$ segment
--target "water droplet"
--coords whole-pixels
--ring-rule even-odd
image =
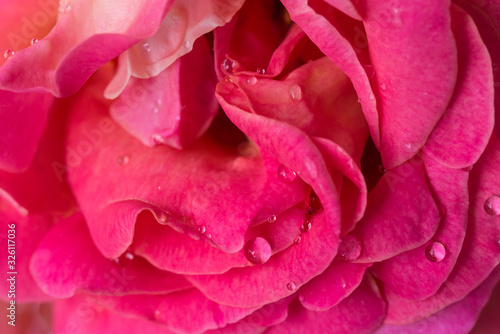
[[[386,171],[386,170],[382,164],[378,166],[378,171],[381,173],[385,173]]]
[[[346,287],[346,283],[344,279],[345,278],[341,278],[341,285],[342,289],[345,289]]]
[[[310,231],[312,227],[311,221],[307,219],[305,220],[304,220],[301,227],[300,226],[300,231],[304,233],[306,233]]]
[[[213,238],[212,237],[210,233],[209,233],[205,235],[207,236],[206,237],[209,239]]]
[[[339,246],[338,252],[343,261],[352,261],[356,259],[360,256],[362,248],[361,243],[357,237],[352,235],[346,235],[342,240]]]
[[[359,98],[357,100],[358,103],[361,103],[362,100]]]
[[[412,152],[416,151],[418,148],[417,144],[411,143],[407,143],[404,145],[407,150],[407,151]]]
[[[267,240],[261,237],[256,237],[246,242],[244,249],[244,254],[248,261],[254,264],[262,264],[268,261],[272,254],[272,250],[270,245]]]
[[[484,208],[485,212],[489,215],[494,216],[500,215],[500,197],[495,195],[490,197],[484,202]]]
[[[308,159],[306,159],[305,162],[305,167],[308,172],[309,172],[309,176],[314,179],[315,178],[318,176],[318,173],[316,165],[312,160]]]
[[[398,27],[403,25],[401,17],[400,9],[398,8],[393,8],[392,11],[392,21],[395,26],[399,26]]]
[[[370,93],[369,98],[370,100],[374,100],[375,97],[373,93]]]
[[[157,219],[159,224],[162,225],[167,225],[169,220],[169,214],[162,212],[160,214]]]
[[[152,109],[152,112],[155,114],[159,113],[159,108],[156,106],[155,105]]]
[[[161,135],[157,134],[156,134],[152,136],[154,143],[158,144],[162,144],[164,141],[163,137]]]
[[[286,288],[290,291],[294,291],[296,288],[296,284],[293,282],[288,282]]]
[[[159,310],[155,310],[154,314],[154,318],[157,319],[158,319],[160,315],[160,311]]]
[[[134,259],[134,254],[127,250],[126,252],[122,254],[119,258],[113,260],[115,263],[123,267],[128,266]]]
[[[160,190],[161,190],[161,186],[157,186],[157,189]]]
[[[254,76],[250,76],[252,77],[248,77],[247,80],[247,84],[249,85],[253,85],[257,82],[257,78]]]
[[[289,92],[290,98],[295,102],[300,102],[302,99],[302,91],[300,86],[296,84],[295,84],[290,87]]]
[[[381,87],[382,90],[386,90],[386,84],[385,83],[381,83],[380,87]]]
[[[144,43],[142,46],[146,52],[150,52],[151,51],[151,47],[150,47],[149,43]]]
[[[189,41],[185,41],[184,43],[184,47],[185,49],[189,49],[191,47],[191,43]]]
[[[120,165],[127,165],[129,163],[130,159],[128,155],[122,155],[124,156],[119,156],[117,159],[117,163]]]
[[[223,70],[229,73],[232,73],[235,63],[231,59],[227,58],[226,57],[222,63],[222,66]]]
[[[278,169],[277,174],[279,179],[284,182],[287,183],[291,183],[295,180],[297,175],[296,173],[285,166],[283,165],[281,165]]]
[[[30,42],[31,45],[34,45],[37,41],[38,43],[38,39],[36,38],[32,38]]]
[[[225,76],[224,81],[229,84],[234,84],[233,80],[228,76]]]
[[[495,245],[500,248],[500,236],[498,236],[495,242]]]
[[[203,234],[206,232],[206,227],[202,225],[203,226],[198,227],[198,231]]]
[[[294,242],[294,244],[298,245],[301,241],[301,237],[300,235],[296,237],[293,242]]]
[[[259,74],[264,74],[266,73],[266,69],[260,67],[255,71]]]
[[[318,197],[314,191],[312,192],[311,192],[308,205],[306,212],[307,215],[313,215],[321,209],[322,209],[322,205]]]
[[[14,57],[15,52],[13,50],[9,49],[7,49],[4,53],[5,60],[6,59],[8,59],[12,57],[13,55]]]
[[[428,260],[432,262],[439,262],[443,260],[446,255],[446,250],[443,244],[442,244],[438,242],[433,242],[427,246],[425,252],[425,254]]]
[[[275,215],[270,215],[267,220],[269,223],[273,223],[276,222],[277,218]]]

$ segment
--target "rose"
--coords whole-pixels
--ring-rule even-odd
[[[353,44],[359,39],[360,25],[316,3],[310,5],[329,19],[328,23],[309,9],[287,5],[292,18],[351,79],[359,94],[371,135],[380,150],[387,171],[370,193],[363,220],[365,189],[358,165],[365,142],[366,128],[347,78],[326,58],[315,50],[296,25],[284,39],[280,24],[272,23],[254,30],[250,13],[270,13],[254,2],[242,10],[234,22],[215,33],[215,55],[220,82],[216,94],[228,117],[253,140],[220,150],[221,143],[240,143],[241,134],[228,128],[228,121],[217,117],[208,133],[181,152],[163,147],[146,149],[105,116],[109,104],[96,97],[110,77],[112,69],[105,66],[73,100],[68,122],[55,110],[39,149],[38,165],[26,172],[40,184],[38,175],[49,175],[46,160],[59,159],[57,153],[49,153],[56,127],[67,128],[66,157],[56,170],[58,177],[67,177],[91,232],[91,240],[81,215],[77,213],[53,226],[31,259],[31,272],[44,292],[64,298],[79,290],[90,294],[55,303],[56,329],[65,332],[103,332],[106,318],[115,317],[105,309],[150,318],[174,331],[196,331],[228,325],[224,330],[246,332],[272,326],[270,332],[317,331],[373,331],[383,319],[389,324],[425,319],[404,329],[385,324],[381,331],[469,330],[477,316],[462,308],[472,301],[482,306],[497,278],[494,274],[470,294],[497,264],[494,242],[487,244],[496,228],[488,224],[495,207],[487,192],[494,193],[495,137],[484,151],[493,124],[482,113],[464,114],[464,106],[474,108],[479,87],[485,95],[482,112],[491,114],[491,65],[481,62],[469,71],[484,79],[483,85],[465,76],[457,85],[451,75],[443,78],[454,97],[447,112],[437,124],[448,104],[445,92],[436,89],[434,97],[417,102],[430,105],[423,120],[398,119],[396,111],[409,80],[388,71],[376,56],[392,50],[390,42],[380,37],[392,35],[391,27],[370,18],[385,18],[388,10],[357,6],[364,15],[373,64],[361,68],[367,49],[343,62],[342,53],[314,32],[329,32],[340,46],[343,40],[328,24],[354,32]],[[193,59],[182,58],[167,75],[144,81],[132,81],[110,112],[122,126],[148,146],[163,141],[180,148],[203,133],[204,123],[183,117],[182,124],[193,130],[186,138],[180,124],[157,136],[157,120],[133,113],[142,95],[146,110],[155,114],[156,90],[166,79],[174,85],[186,75],[182,69],[207,56],[193,51]],[[469,24],[452,26],[461,54],[484,61],[488,55],[465,14],[454,8],[435,12]],[[208,84],[192,91],[179,83],[181,95],[168,98],[174,107],[185,113],[162,115],[165,121],[201,109],[197,104],[182,110],[182,100],[190,101],[189,94],[206,93],[210,84],[210,74],[196,73]],[[26,202],[32,211],[52,212],[66,208],[28,197],[11,185],[11,198]],[[130,332],[159,330],[155,323],[124,319],[109,331],[127,327]],[[469,122],[468,132],[476,135],[450,146],[443,134],[461,130],[464,123],[457,114]],[[418,12],[408,4],[393,11],[396,26]],[[369,156],[377,151],[367,145],[363,164],[368,182],[377,166]],[[6,203],[6,217],[22,221],[21,226],[36,221],[32,213],[24,219]],[[382,82],[366,85],[371,68],[377,81],[391,73],[398,86]],[[372,112],[376,99],[381,103],[380,134]],[[373,261],[379,262],[369,269],[383,288],[383,300],[366,268]],[[269,61],[265,73],[249,73],[254,64]],[[459,314],[468,322],[455,329],[449,319]],[[468,231],[463,225],[469,193],[471,206]],[[403,124],[411,134],[391,133],[395,124]],[[134,252],[126,251],[135,223]],[[472,65],[458,57],[459,74]],[[242,238],[248,241],[242,253],[226,254],[240,248]],[[183,194],[175,190],[193,184],[195,189]],[[415,22],[442,22],[431,15]],[[342,240],[336,261],[336,240],[339,232]],[[469,185],[469,192],[456,190],[456,184]],[[104,259],[123,253],[116,264]],[[359,15],[349,7],[339,7],[351,16]],[[251,43],[253,34],[261,34],[260,43]],[[237,196],[252,188],[251,198]],[[449,54],[437,49],[433,59]],[[179,314],[179,307],[199,312]],[[482,155],[472,170],[459,170],[472,164]],[[237,47],[236,36],[248,42]],[[427,281],[424,287],[412,278],[416,277]],[[420,116],[410,109],[407,114],[416,119]],[[183,234],[206,241],[196,243]],[[54,195],[66,194],[60,185]],[[430,275],[414,270],[424,266]],[[224,203],[213,202],[213,197],[224,198]],[[248,229],[247,216],[255,225]],[[194,173],[200,180],[187,180]],[[248,59],[246,45],[254,56]],[[220,221],[231,221],[230,229]],[[216,135],[224,128],[225,138]],[[425,142],[422,154],[415,154]],[[383,314],[386,299],[388,315]],[[444,149],[456,154],[443,155]],[[473,261],[487,264],[480,268]],[[410,29],[401,35],[412,36]],[[278,253],[279,244],[287,246]]]

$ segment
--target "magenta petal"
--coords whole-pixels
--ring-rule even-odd
[[[350,78],[355,89],[359,97],[374,143],[378,147],[380,142],[379,117],[377,110],[376,101],[366,72],[357,56],[351,41],[347,40],[324,16],[315,12],[312,8],[308,6],[306,1],[283,0],[282,2],[285,6],[294,22],[299,25],[308,36],[320,49],[329,58]]]
[[[16,93],[0,90],[0,116],[1,120],[0,125],[0,169],[10,172],[19,172],[27,169],[33,159],[38,143],[46,124],[49,112],[53,103],[53,99],[50,93]]]
[[[332,6],[334,7],[353,18],[361,21],[361,17],[353,4],[351,0],[323,0],[328,3]]]
[[[368,195],[368,202],[365,214],[352,233],[358,236],[364,246],[361,255],[355,262],[378,262],[392,257],[403,252],[420,246],[429,240],[434,234],[439,225],[441,218],[438,209],[428,186],[422,160],[419,156],[401,165],[386,172],[377,185]],[[427,209],[425,211],[418,209],[423,207]]]
[[[79,212],[55,225],[40,244],[32,258],[30,267],[36,280],[44,292],[54,297],[65,298],[72,296],[78,290],[93,293],[118,295],[122,294],[155,293],[164,293],[181,289],[189,288],[190,284],[181,276],[164,271],[158,270],[142,259],[133,257],[131,253],[127,254],[117,262],[104,258],[99,252],[94,245],[82,216]]]
[[[472,166],[479,158],[487,144],[494,127],[494,108],[493,101],[494,89],[490,55],[483,42],[472,19],[464,12],[454,5],[452,11],[452,27],[457,40],[459,73],[454,95],[446,112],[429,138],[423,150],[432,157],[444,165],[455,168],[462,168]]]
[[[341,260],[335,260],[323,273],[313,279],[302,287],[299,292],[299,299],[302,305],[309,310],[314,311],[325,311],[330,309],[350,295],[360,284],[364,276],[366,269],[371,264],[359,264],[344,262]]]
[[[498,222],[499,216],[491,216],[484,210],[484,202],[491,196],[498,193],[500,186],[500,180],[497,176],[500,163],[500,141],[493,135],[485,152],[470,173],[469,186],[470,202],[467,231],[461,251],[454,269],[436,294],[422,301],[409,302],[402,299],[389,290],[385,291],[388,302],[388,313],[386,322],[393,324],[406,324],[426,317],[463,298],[486,278],[500,262],[500,233],[498,229]]]
[[[200,39],[195,45],[192,52],[179,59],[157,76],[147,79],[132,78],[128,85],[111,108],[111,114],[118,123],[131,134],[148,146],[152,146],[163,143],[179,149],[201,136],[210,124],[219,107],[214,95],[215,89],[215,74],[211,68],[212,60],[208,43],[205,39]]]
[[[36,283],[29,269],[30,260],[38,245],[50,228],[52,224],[52,220],[49,216],[35,215],[28,215],[24,212],[20,212],[3,198],[0,197],[0,228],[2,228],[0,235],[0,246],[3,251],[0,254],[0,261],[2,261],[4,269],[3,279],[0,280],[0,287],[5,293],[0,295],[0,299],[6,300],[11,293],[10,282],[8,279],[14,276],[14,294],[16,303],[29,303],[34,302],[47,301],[52,299],[43,292]]]
[[[312,217],[312,229],[307,233],[302,234],[301,242],[271,257],[266,263],[250,267],[232,269],[225,273],[219,275],[187,276],[188,280],[212,300],[222,304],[249,307],[266,304],[293,294],[302,285],[325,270],[332,260],[333,256],[336,252],[337,238],[324,211]]]
[[[222,327],[228,324],[236,322],[255,311],[255,308],[239,308],[219,305],[208,299],[199,291],[195,289],[183,290],[185,291],[174,292],[167,295],[133,295],[117,297],[116,296],[104,297],[96,296],[97,300],[105,306],[124,314],[136,316],[154,321],[165,326],[172,331],[179,333],[201,333],[207,330]]]
[[[421,246],[374,265],[371,270],[378,278],[382,280],[387,288],[396,293],[401,297],[410,300],[420,300],[432,296],[439,288],[447,278],[454,267],[458,258],[466,232],[469,196],[467,191],[469,178],[467,171],[451,169],[443,166],[424,155],[423,158],[431,188],[444,215],[440,227],[430,241]],[[446,253],[443,259],[437,262],[433,262],[428,259],[428,251],[433,243],[439,243],[443,245]]]
[[[450,28],[450,1],[429,2],[425,0],[405,1],[396,6],[385,0],[360,1],[360,12],[362,12],[370,50],[370,57],[380,86],[384,85],[385,89],[380,89],[379,94],[381,138],[380,150],[385,168],[388,169],[398,165],[415,155],[425,143],[427,138],[446,109],[452,95],[456,80],[457,66],[457,54],[454,37]],[[394,57],[403,53],[405,57]]]
[[[155,32],[164,16],[164,10],[170,6],[172,1],[162,0],[152,1],[71,1],[71,8],[64,13],[47,37],[39,41],[32,46],[16,52],[0,69],[0,88],[19,91],[40,87],[58,96],[66,96],[72,94],[81,87],[94,71],[142,39],[151,35]]]
[[[367,333],[372,333],[376,328],[380,326],[384,318],[385,312],[385,303],[380,294],[373,279],[366,277],[362,283],[350,296],[334,307],[326,311],[320,312],[311,311],[304,308],[297,302],[290,306],[289,315],[285,322],[272,328],[266,333],[271,334],[291,333],[298,334],[321,334],[325,333],[336,334]]]
[[[415,323],[404,325],[384,325],[374,334],[390,334],[411,333],[421,333],[446,334],[452,333],[457,334],[465,334],[470,333],[480,315],[480,312],[487,302],[495,285],[499,281],[500,275],[500,268],[497,268],[483,283],[472,291],[463,299],[430,316]],[[485,332],[480,333],[485,334]]]

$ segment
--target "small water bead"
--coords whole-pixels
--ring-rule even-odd
[[[9,49],[7,49],[4,53],[4,58],[7,59],[12,58],[10,57],[14,56],[15,52],[13,50]]]
[[[154,114],[158,114],[159,112],[159,108],[156,106],[155,105],[152,109],[152,111]]]
[[[37,38],[33,38],[30,40],[30,44],[33,45],[37,42],[38,42],[38,39]]]
[[[500,215],[500,197],[495,195],[490,197],[484,202],[484,209],[487,214],[492,216],[496,216]]]
[[[339,250],[338,252],[343,261],[352,261],[356,259],[360,256],[362,248],[361,243],[358,238],[352,235],[346,235],[342,240],[339,246]]]
[[[293,171],[283,165],[281,165],[278,169],[277,173],[279,180],[280,180],[286,183],[291,183],[295,180],[297,176],[296,172]]]
[[[312,227],[312,226],[311,222],[307,219],[305,221],[304,219],[302,226],[300,227],[300,231],[304,233],[306,233],[310,231]]]
[[[381,87],[382,90],[386,90],[386,84],[385,83],[381,83],[380,87]]]
[[[378,167],[378,171],[381,173],[385,173],[386,171],[386,170],[383,165],[379,165]]]
[[[302,99],[302,91],[300,86],[296,84],[295,84],[290,87],[289,92],[290,98],[295,102],[300,102]]]
[[[150,52],[151,51],[151,47],[150,47],[149,43],[144,43],[142,46],[146,52]]]
[[[273,223],[276,222],[277,218],[275,215],[270,215],[267,220],[269,223]]]
[[[134,254],[127,250],[126,252],[116,259],[113,260],[115,263],[123,267],[128,266],[134,259]]]
[[[306,214],[309,215],[313,215],[321,209],[322,209],[322,205],[318,197],[314,191],[312,192],[311,192],[307,210],[306,209]]]
[[[167,225],[169,220],[169,215],[165,214],[167,213],[162,212],[158,217],[157,219],[159,224],[162,225]]]
[[[130,160],[130,157],[127,155],[122,155],[124,156],[120,156],[117,158],[117,162],[119,165],[123,165],[123,166],[128,164]]]
[[[206,232],[206,227],[202,225],[203,226],[198,227],[198,231],[203,234]]]
[[[357,100],[358,103],[361,103],[362,101],[359,97]]]
[[[235,63],[231,59],[227,58],[222,62],[222,67],[226,72],[231,73],[233,72],[233,70]]]
[[[444,246],[444,245],[439,242],[433,242],[427,246],[425,252],[425,254],[428,260],[432,262],[440,262],[445,258],[446,254],[446,250]]]
[[[191,43],[189,41],[185,41],[184,43],[184,47],[185,49],[189,49],[191,47]]]
[[[266,73],[266,69],[262,68],[259,68],[255,71],[259,74],[263,74],[262,75]]]
[[[392,22],[393,24],[398,27],[402,26],[403,24],[401,17],[400,9],[398,8],[393,8],[392,11],[392,17],[393,15]]]
[[[254,76],[250,76],[252,77],[248,77],[246,82],[247,82],[248,85],[253,85],[257,82],[257,78]]]
[[[293,282],[288,282],[286,287],[289,291],[293,291],[296,290],[296,284]]]
[[[228,76],[225,76],[224,79],[225,82],[229,84],[234,84],[233,80]]]
[[[294,244],[298,245],[301,241],[301,237],[300,235],[296,237],[293,242],[294,242]]]
[[[268,241],[261,237],[256,237],[246,242],[244,249],[244,254],[248,261],[254,264],[262,264],[268,261],[272,254],[272,250],[270,245]]]
[[[374,100],[375,98],[374,94],[372,93],[370,93],[369,98],[370,100]]]
[[[164,142],[164,140],[162,136],[158,134],[156,134],[152,136],[153,140],[155,144],[163,144]]]

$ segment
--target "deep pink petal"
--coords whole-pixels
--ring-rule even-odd
[[[498,310],[500,307],[500,284],[497,284],[490,296],[490,298],[488,302],[481,312],[481,313],[473,329],[472,328],[471,334],[495,334],[500,326],[500,320],[498,316]]]
[[[436,1],[421,0],[400,2],[397,6],[385,0],[360,1],[358,8],[363,17],[370,50],[370,57],[380,88],[378,92],[379,98],[381,142],[380,150],[384,166],[388,169],[398,165],[415,155],[425,143],[427,138],[446,109],[452,95],[456,80],[457,70],[457,54],[454,37],[450,28],[450,1]]]
[[[299,292],[299,299],[302,305],[307,309],[313,311],[325,311],[330,309],[346,298],[358,287],[362,280],[369,264],[358,264],[345,262],[337,258],[323,273],[313,279],[301,288]]]
[[[318,334],[329,333],[333,334],[370,333],[380,326],[384,318],[385,312],[385,303],[381,296],[373,280],[367,277],[360,286],[351,295],[336,306],[327,311],[319,312],[311,311],[304,308],[297,302],[290,306],[289,315],[285,322],[272,328],[266,333],[271,334],[291,333],[300,334],[304,333]]]
[[[424,333],[447,334],[449,333],[462,334],[472,333],[470,332],[480,315],[481,310],[487,302],[494,287],[500,278],[500,268],[498,268],[479,286],[472,291],[463,299],[430,316],[415,323],[400,326],[394,325],[384,325],[374,334],[398,334],[403,332],[410,333]],[[483,334],[487,332],[481,332]]]
[[[0,169],[10,172],[18,172],[26,170],[34,157],[37,146],[46,124],[49,112],[53,103],[53,97],[48,93],[16,93],[0,90]]]
[[[48,301],[52,299],[43,292],[35,282],[29,268],[30,260],[38,245],[50,228],[52,224],[52,220],[50,216],[46,215],[27,215],[26,213],[20,212],[3,198],[0,197],[0,219],[2,231],[0,234],[0,246],[3,251],[0,254],[0,260],[4,265],[4,271],[3,278],[0,282],[0,287],[4,293],[0,297],[0,299],[10,301],[12,298],[17,303],[27,303],[44,301]],[[14,286],[14,289],[11,288],[11,282]],[[12,278],[13,276],[15,280],[8,280]],[[13,293],[13,298],[9,297]]]
[[[494,109],[493,100],[494,90],[492,69],[490,56],[471,18],[456,6],[452,6],[452,26],[457,42],[459,71],[454,95],[446,112],[432,133],[423,149],[429,155],[444,165],[455,168],[464,168],[473,165],[479,158],[487,144],[494,125]]]
[[[386,287],[403,298],[411,300],[420,300],[432,296],[439,288],[447,278],[454,267],[458,258],[466,232],[469,196],[467,189],[469,179],[467,171],[451,169],[443,166],[429,158],[424,154],[423,158],[431,188],[443,213],[443,219],[438,230],[430,241],[421,246],[375,265],[371,269],[379,279],[383,280]],[[444,245],[445,255],[441,261],[429,260],[429,253],[435,242]]]
[[[448,278],[436,294],[422,301],[410,302],[402,299],[389,290],[385,291],[388,302],[388,313],[386,322],[393,324],[404,324],[424,318],[463,298],[483,281],[500,262],[500,233],[498,228],[500,216],[492,216],[485,211],[484,204],[487,199],[493,195],[499,195],[500,181],[497,175],[500,162],[500,141],[493,135],[485,152],[470,173],[469,186],[469,198],[470,202],[467,231],[463,246],[454,269]]]
[[[351,80],[354,87],[360,99],[360,102],[374,142],[378,148],[380,141],[379,122],[379,118],[376,105],[376,100],[369,81],[369,77],[358,57],[354,48],[358,44],[356,40],[359,34],[363,35],[363,31],[359,27],[355,29],[354,41],[345,38],[339,31],[325,16],[331,12],[317,13],[303,1],[283,0],[282,2],[288,10],[293,21],[300,26],[312,41],[319,47],[321,51],[333,61]]]
[[[373,190],[368,194],[368,202],[365,214],[353,232],[362,241],[362,250],[361,255],[357,262],[375,262],[387,259],[403,252],[420,246],[429,240],[434,234],[439,225],[441,218],[434,199],[428,186],[423,163],[421,157],[416,157],[393,169],[387,171]],[[423,207],[427,209],[425,211],[419,210]]]
[[[189,288],[190,284],[181,276],[157,269],[153,267],[142,258],[134,258],[131,252],[116,261],[106,259],[102,256],[94,245],[82,216],[79,212],[55,225],[40,244],[32,258],[30,267],[37,282],[45,293],[55,297],[64,298],[72,296],[76,290],[99,294],[109,294],[113,295],[147,293],[165,293],[181,289]]]
[[[179,149],[201,136],[210,124],[219,107],[215,97],[215,74],[211,66],[213,62],[209,45],[205,39],[199,39],[190,53],[179,59],[155,77],[147,79],[140,79],[132,78],[123,92],[111,107],[111,115],[123,128],[147,146],[152,146],[163,143]]]
[[[79,89],[95,70],[141,40],[155,33],[164,16],[164,11],[168,9],[173,1],[162,0],[148,1],[72,1],[67,9],[63,7],[65,13],[61,15],[51,32],[44,38],[28,48],[17,50],[15,55],[6,61],[0,69],[0,88],[19,91],[40,87],[51,92],[57,96],[67,96]],[[48,5],[45,14],[57,11],[57,3]]]

